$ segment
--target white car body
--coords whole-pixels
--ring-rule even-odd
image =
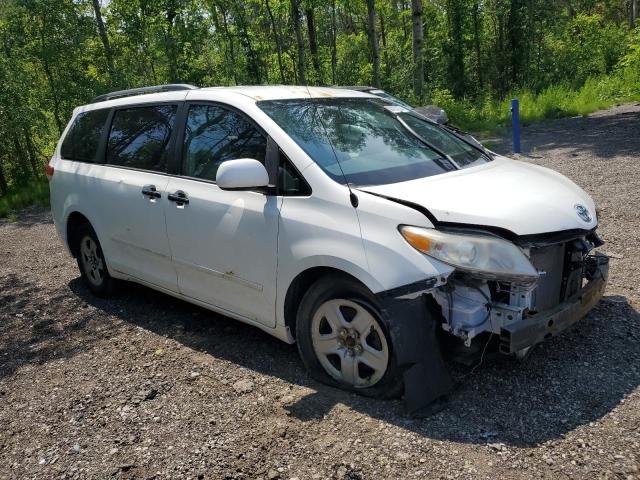
[[[331,268],[354,277],[375,294],[434,278],[431,289],[446,284],[455,268],[413,248],[398,231],[399,224],[432,229],[437,225],[413,204],[429,211],[438,222],[503,229],[519,236],[573,230],[592,231],[597,225],[594,202],[587,193],[566,178],[551,170],[502,157],[481,165],[421,179],[354,190],[329,178],[307,153],[255,103],[260,100],[301,98],[368,97],[372,95],[340,89],[277,86],[257,87],[204,88],[113,99],[76,108],[70,126],[77,115],[88,110],[168,102],[202,101],[222,104],[239,110],[263,128],[295,166],[311,188],[310,196],[277,196],[255,191],[224,191],[214,183],[184,177],[62,159],[59,144],[52,159],[51,203],[55,225],[62,240],[67,243],[68,218],[78,212],[89,220],[100,240],[111,277],[135,281],[258,327],[287,342],[294,342],[285,313],[286,296],[295,278],[314,268]],[[167,193],[179,190],[187,192],[191,203],[181,206],[164,200]],[[140,194],[141,187],[152,183],[163,198],[151,199]],[[588,222],[576,215],[575,205],[583,205],[594,214]],[[352,204],[351,194],[357,195],[357,208]]]

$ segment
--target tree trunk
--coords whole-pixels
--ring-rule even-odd
[[[413,57],[414,69],[413,67],[414,92],[417,98],[421,99],[423,92],[424,71],[423,48],[423,27],[422,23],[423,7],[422,0],[412,0],[412,18],[413,38],[412,42],[413,50]]]
[[[630,11],[630,28],[635,28],[635,23],[638,17],[638,0],[631,0]]]
[[[0,192],[1,196],[6,194],[8,190],[8,186],[6,178],[4,171],[4,167],[1,160],[0,161]]]
[[[449,22],[449,36],[448,59],[449,57],[448,66],[449,82],[456,98],[463,97],[465,90],[465,82],[464,59],[463,12],[464,10],[460,0],[449,0],[447,5],[448,9],[447,13]]]
[[[275,18],[270,7],[269,0],[265,0],[265,4],[267,12],[271,22],[272,30],[277,51],[277,58],[279,70],[281,81],[284,85],[286,83],[283,65],[282,60],[282,47],[281,40],[276,23]]]
[[[568,17],[569,17],[570,20],[574,18],[575,16],[575,10],[571,1],[572,0],[566,0]]]
[[[24,128],[24,135],[26,143],[29,159],[33,174],[35,178],[39,178],[41,176],[41,172],[38,166],[38,158],[36,152],[29,129]]]
[[[372,59],[373,69],[373,85],[378,88],[380,88],[380,54],[376,28],[376,23],[375,0],[367,0],[367,30]]]
[[[524,6],[524,0],[510,0],[510,7],[508,21],[508,28],[509,42],[511,50],[511,77],[512,85],[516,86],[520,86],[525,74],[528,43],[525,21],[526,12]]]
[[[380,28],[382,44],[383,49],[382,54],[384,59],[385,73],[385,77],[388,79],[391,73],[390,68],[390,64],[388,56],[387,43],[387,38],[384,17],[383,15],[380,15]]]
[[[175,83],[179,81],[177,63],[177,50],[173,31],[174,25],[174,21],[177,15],[177,11],[172,1],[167,7],[166,18],[166,54],[168,59],[169,73],[169,79],[171,83]]]
[[[302,85],[306,85],[305,70],[304,45],[301,27],[301,23],[299,7],[299,0],[291,0],[291,10],[292,18],[296,39],[298,58],[297,66],[298,74],[298,83]]]
[[[229,60],[226,66],[231,66],[231,74],[235,85],[238,85],[237,69],[235,63],[235,50],[234,46],[233,37],[230,32],[227,20],[227,11],[220,5],[218,5],[220,9],[222,18],[222,29],[224,33],[224,37],[227,41],[228,48],[225,48],[225,52],[228,53]]]
[[[337,37],[336,14],[336,4],[335,0],[332,1],[331,22],[331,56],[332,78],[332,84],[335,85],[336,84],[337,58]]]
[[[473,13],[474,44],[475,53],[477,66],[476,64],[477,72],[476,70],[478,85],[480,90],[484,89],[483,88],[483,66],[481,54],[480,22],[480,5],[478,1],[475,2]]]
[[[22,146],[17,136],[16,135],[12,135],[13,142],[16,156],[20,167],[21,174],[21,178],[18,179],[18,183],[22,184],[26,184],[28,179],[30,175],[29,170]]]
[[[263,83],[262,82],[260,63],[258,56],[253,46],[246,23],[245,17],[242,11],[243,6],[240,6],[236,12],[237,20],[237,25],[240,30],[241,39],[248,54],[249,61],[247,71],[250,79],[250,83],[257,84]]]
[[[99,0],[92,0],[99,35],[104,48],[104,52],[112,84],[117,84],[116,71],[114,65],[113,56],[108,37],[101,13],[101,6]]]
[[[309,46],[313,65],[316,76],[317,83],[321,85],[324,83],[322,76],[321,68],[318,53],[318,48],[316,31],[315,22],[314,11],[312,7],[308,7],[305,12],[306,14],[309,42]]]
[[[41,60],[43,64],[43,69],[45,72],[49,86],[52,95],[54,111],[53,110],[54,117],[59,134],[62,134],[63,130],[63,126],[60,114],[60,103],[57,90],[55,87],[55,83],[53,77],[47,58],[46,46],[47,44],[44,33],[45,28],[44,19],[40,29],[40,37],[42,52]]]

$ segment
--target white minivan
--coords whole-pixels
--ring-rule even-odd
[[[117,280],[134,281],[255,326],[289,343],[296,342],[304,364],[316,380],[371,396],[390,397],[402,394],[418,402],[442,398],[453,385],[440,354],[444,349],[473,356],[490,349],[519,356],[539,342],[562,331],[584,316],[602,296],[608,276],[608,258],[593,251],[602,243],[596,234],[597,220],[594,202],[581,188],[555,171],[497,155],[411,110],[367,93],[335,88],[268,86],[200,88],[178,84],[116,92],[98,97],[93,103],[76,108],[47,168],[54,221],[59,234],[74,257],[89,289],[99,296],[111,293]]]

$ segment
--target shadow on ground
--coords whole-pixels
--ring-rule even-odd
[[[37,285],[26,282],[14,273],[0,277],[0,380],[11,375],[24,365],[42,365],[54,360],[68,358],[90,349],[99,336],[110,335],[114,329],[98,321],[102,312],[87,313],[86,304],[81,298],[70,296],[67,287],[61,287],[53,293],[46,291]],[[64,318],[63,323],[58,320]]]
[[[598,420],[609,412],[640,384],[640,369],[628,368],[640,359],[640,316],[623,297],[607,297],[573,330],[538,347],[524,364],[511,359],[487,360],[474,374],[465,377],[457,366],[451,367],[461,381],[446,410],[428,419],[414,420],[404,415],[402,401],[375,401],[321,385],[309,378],[298,358],[295,346],[288,345],[255,328],[138,285],[129,284],[114,300],[94,298],[77,277],[68,286],[79,298],[108,314],[162,336],[173,338],[188,347],[255,371],[313,389],[314,393],[300,399],[288,408],[293,417],[306,422],[319,421],[339,402],[359,412],[431,438],[468,443],[502,442],[509,445],[530,446],[558,438],[579,426]]]
[[[640,111],[617,112],[613,111],[585,117],[576,117],[560,119],[555,121],[527,126],[522,129],[522,153],[535,159],[535,153],[560,148],[569,150],[572,154],[577,155],[588,152],[601,159],[605,160],[620,156],[640,156]],[[491,146],[491,150],[507,155],[513,153],[510,138],[505,138]]]

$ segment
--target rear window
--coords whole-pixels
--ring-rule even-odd
[[[177,108],[175,105],[157,105],[117,110],[114,115],[109,136],[107,148],[107,164],[161,172],[166,172],[169,150],[169,146]]]
[[[66,159],[85,162],[95,162],[99,144],[105,125],[109,110],[103,109],[101,110],[94,110],[78,114],[61,145],[61,156]]]

